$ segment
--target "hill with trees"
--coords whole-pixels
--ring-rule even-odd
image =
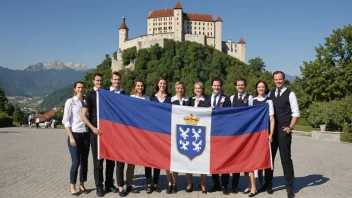
[[[125,67],[134,60],[134,70],[125,68],[120,71],[122,76],[121,85],[128,93],[131,91],[134,80],[140,79],[145,81],[147,95],[151,95],[153,86],[156,80],[161,76],[166,77],[169,81],[168,88],[170,93],[174,94],[174,84],[178,81],[183,81],[186,86],[186,95],[193,96],[193,84],[198,81],[205,82],[205,94],[211,94],[211,79],[214,77],[221,77],[224,82],[223,89],[225,94],[230,95],[235,93],[234,80],[238,78],[245,78],[247,81],[248,92],[255,95],[255,83],[260,79],[265,80],[272,89],[274,86],[272,80],[271,73],[265,70],[265,63],[259,58],[251,59],[248,65],[235,58],[221,52],[212,47],[188,41],[178,42],[172,40],[168,40],[163,48],[157,45],[151,47],[146,49],[141,49],[137,51],[135,47],[125,50],[123,54],[123,60]],[[104,76],[104,87],[108,88],[110,85],[109,79],[111,74],[111,59],[109,55],[106,55],[105,59],[92,73],[87,73],[84,79],[87,84],[87,91],[93,88],[92,77],[94,72],[101,72]]]

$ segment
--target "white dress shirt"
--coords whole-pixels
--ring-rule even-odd
[[[177,95],[173,96],[171,99],[171,103],[175,101],[179,101],[180,105],[183,106],[183,101],[188,101],[189,99],[189,98],[185,96],[184,95],[181,99],[180,101],[178,97],[177,96]]]
[[[132,97],[140,99],[149,100],[150,100],[150,97],[146,95],[141,96],[143,97],[139,97],[136,95],[129,95]]]
[[[269,99],[265,102],[269,104],[269,116],[274,115],[274,109],[272,100]],[[249,106],[253,106],[253,100],[262,101],[268,98],[264,98],[254,97],[252,101],[249,102]]]
[[[289,93],[289,101],[291,109],[292,114],[290,115],[293,117],[300,117],[299,105],[298,104],[297,98],[294,92],[291,91],[290,95]],[[284,88],[281,88],[280,97],[287,89],[286,87],[282,87]],[[276,87],[275,93],[275,97],[277,97],[278,91],[278,90]],[[270,92],[269,95],[270,97]]]
[[[120,87],[118,91],[115,91],[114,89],[114,87],[110,86],[110,91],[114,91],[114,92],[120,94],[121,92],[122,91],[123,91],[122,87],[121,89]]]
[[[194,105],[194,107],[198,107],[199,102],[201,101],[205,101],[205,97],[202,95],[199,99],[198,101],[196,97],[197,96],[195,96],[191,98],[195,100]]]
[[[64,110],[64,114],[62,122],[64,124],[65,128],[67,127],[71,127],[72,132],[79,133],[87,132],[84,122],[82,120],[81,116],[82,102],[77,98],[79,97],[75,96],[66,101]]]
[[[220,104],[224,102],[225,100],[225,98],[222,93],[219,92],[219,93],[215,95],[217,95],[216,100],[216,104],[218,104],[220,98],[220,94],[221,96]],[[213,93],[212,92],[211,99],[211,106],[213,106],[214,102],[214,100],[215,94]]]

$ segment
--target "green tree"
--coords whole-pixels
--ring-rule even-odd
[[[0,86],[0,111],[6,111],[6,107],[5,109],[7,102],[8,104],[8,100],[6,96],[5,97],[5,93],[4,91]]]
[[[265,71],[265,67],[266,67],[265,63],[260,57],[256,57],[254,58],[253,58],[249,60],[248,61],[249,64],[248,65],[251,71],[253,72],[257,71],[261,72]]]
[[[346,96],[351,94],[352,78],[352,24],[332,31],[334,32],[329,37],[325,38],[325,43],[315,49],[317,60],[306,62],[300,67],[302,75],[301,87],[307,95],[310,101],[327,101],[344,98]]]
[[[19,107],[17,103],[14,108],[14,111],[12,117],[14,121],[21,122],[24,120],[24,114],[20,107]]]

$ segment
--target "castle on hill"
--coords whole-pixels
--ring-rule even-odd
[[[112,57],[112,71],[120,71],[123,67],[122,54],[124,50],[135,46],[137,49],[148,48],[157,44],[162,47],[169,38],[176,41],[190,41],[199,43],[203,45],[209,45],[219,50],[244,62],[246,61],[246,43],[241,36],[238,42],[233,42],[232,40],[224,41],[222,39],[222,20],[219,15],[214,21],[212,15],[208,14],[184,13],[179,0],[173,9],[167,9],[150,11],[147,20],[147,34],[129,40],[128,34],[129,30],[126,23],[126,19],[124,17],[119,29],[119,46],[116,57]],[[133,63],[128,66],[132,68],[134,67]]]

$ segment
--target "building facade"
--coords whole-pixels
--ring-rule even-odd
[[[222,20],[219,15],[214,21],[212,15],[207,14],[185,13],[179,1],[173,9],[156,10],[149,12],[147,19],[147,34],[129,40],[128,33],[129,30],[124,17],[119,29],[119,47],[117,53],[117,58],[112,57],[112,70],[115,71],[121,70],[123,66],[122,61],[122,54],[124,49],[135,47],[138,49],[144,48],[148,48],[156,44],[163,47],[167,39],[172,39],[176,41],[190,41],[199,43],[203,45],[207,45],[211,46],[244,62],[246,62],[246,43],[241,36],[239,42],[233,42],[232,40],[222,41]],[[129,67],[133,67],[133,63]]]

